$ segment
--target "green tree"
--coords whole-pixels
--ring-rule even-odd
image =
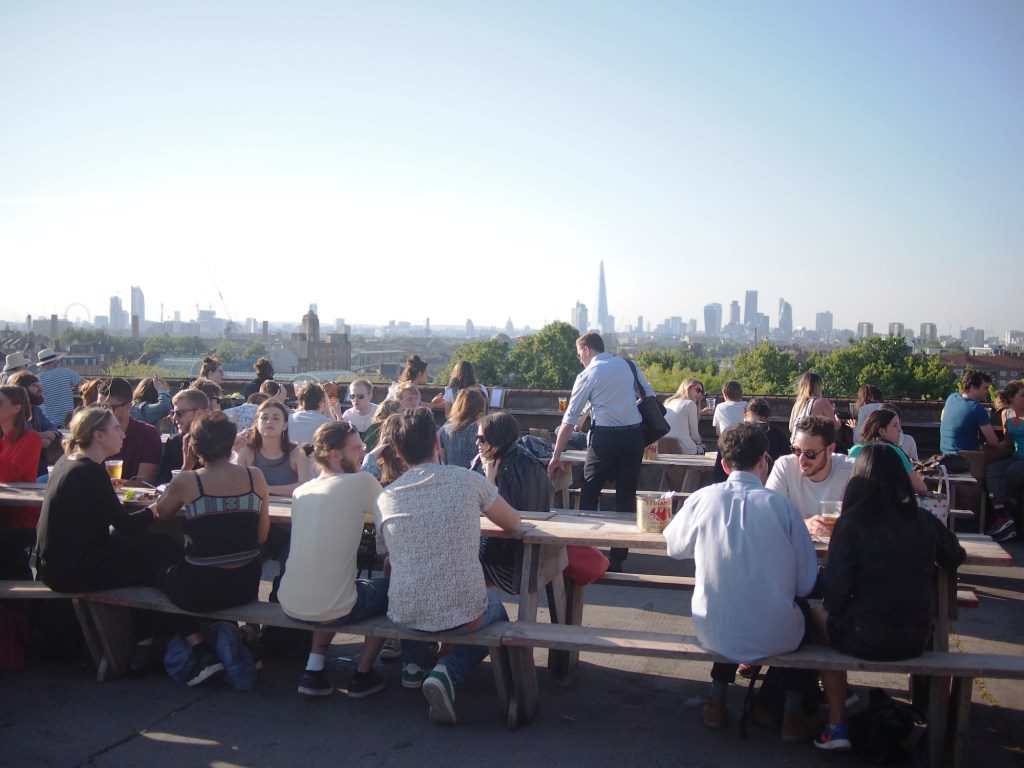
[[[936,356],[915,357],[904,339],[899,337],[852,340],[849,347],[835,350],[828,354],[815,354],[808,360],[808,368],[822,376],[826,397],[853,397],[861,385],[872,384],[880,388],[887,399],[907,398],[914,399],[943,397],[955,388],[955,378]]]
[[[120,377],[133,380],[154,376],[165,378],[172,376],[172,372],[163,367],[121,359],[111,363],[104,369],[102,375],[106,377]]]
[[[682,381],[688,378],[696,378],[703,382],[708,391],[713,392],[720,390],[723,380],[718,363],[697,357],[687,349],[672,350],[666,349],[646,348],[638,351],[634,356],[635,361],[655,390],[663,392],[673,392],[677,390]]]
[[[745,393],[756,394],[777,394],[790,392],[794,381],[801,372],[800,366],[793,357],[782,352],[766,339],[756,348],[739,353],[734,360],[728,372],[731,378],[741,382]]]
[[[64,331],[60,338],[61,344],[67,347],[73,344],[93,345],[103,351],[112,351],[115,358],[121,359],[128,358],[134,359],[142,355],[143,345],[142,341],[120,336],[112,336],[100,330],[71,328]]]
[[[569,389],[581,368],[576,355],[575,342],[578,337],[578,331],[567,322],[552,322],[537,333],[520,340],[509,352],[506,382],[509,386],[542,389]]]
[[[463,359],[473,363],[478,381],[486,385],[505,385],[510,344],[507,340],[496,337],[488,339],[480,339],[464,344],[455,350],[449,364],[441,369],[435,377],[435,384],[448,384],[454,364]]]
[[[254,342],[245,348],[242,353],[242,357],[248,358],[253,357],[259,358],[265,356],[267,353],[266,347],[260,342]]]

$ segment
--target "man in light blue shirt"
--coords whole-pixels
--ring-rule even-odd
[[[696,583],[692,598],[693,623],[700,645],[738,663],[748,663],[798,648],[808,631],[806,595],[813,589],[819,568],[813,543],[799,510],[789,499],[763,486],[768,474],[767,438],[755,425],[744,423],[725,430],[718,443],[728,480],[694,492],[664,532],[670,557],[678,559],[694,558]],[[802,670],[785,670],[786,705],[783,720],[783,739],[791,742],[810,738],[814,725],[802,710],[803,690],[816,682],[817,672]],[[716,663],[712,670],[712,688],[705,707],[705,724],[714,729],[728,724],[726,694],[738,664]]]
[[[645,395],[654,396],[653,389],[642,373],[625,360],[607,353],[601,335],[587,332],[576,341],[577,354],[585,369],[576,377],[549,465],[549,477],[562,465],[561,457],[587,402],[592,408],[594,420],[583,475],[580,503],[580,509],[597,510],[603,484],[610,479],[615,483],[617,512],[634,513],[637,484],[645,447],[641,425],[642,419],[637,403],[639,395],[638,385]],[[624,549],[612,549],[610,570],[619,571],[628,551]]]

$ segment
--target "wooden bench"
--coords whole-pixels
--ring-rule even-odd
[[[807,645],[793,652],[759,660],[760,664],[809,669],[918,675],[930,678],[928,714],[929,765],[939,766],[948,745],[952,766],[962,765],[964,743],[969,724],[969,713],[974,677],[1024,679],[1024,658],[1006,655],[944,652],[928,652],[914,659],[892,662],[870,661],[849,656],[829,647]],[[663,658],[684,661],[729,661],[698,645],[697,637],[644,631],[596,628],[576,625],[516,622],[509,625],[501,642],[506,647],[530,647]],[[947,698],[944,683],[947,678],[953,681]],[[950,726],[947,745],[947,720]]]
[[[194,615],[208,619],[305,630],[326,629],[335,633],[388,638],[431,641],[489,647],[499,702],[510,730],[529,723],[536,710],[537,688],[532,649],[506,649],[500,641],[510,626],[510,622],[498,622],[469,633],[421,633],[399,628],[384,615],[341,627],[326,627],[293,619],[285,614],[278,603],[256,602],[225,610],[195,613],[179,609],[159,590],[149,587],[134,587],[82,593],[62,593],[53,591],[40,582],[20,581],[0,581],[0,600],[17,599],[70,599],[75,607],[89,651],[97,667],[97,680],[102,682],[125,675],[134,649],[134,634],[130,608],[168,613]],[[529,693],[529,708],[524,710],[518,699],[517,690]]]

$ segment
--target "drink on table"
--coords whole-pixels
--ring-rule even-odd
[[[122,476],[123,460],[106,460],[105,465],[108,475],[111,480],[120,480]]]
[[[706,397],[707,407],[713,410],[715,407],[718,400],[714,397]]]
[[[821,508],[820,513],[825,525],[828,529],[827,537],[830,537],[834,529],[835,524],[841,515],[842,502],[838,501],[820,501]]]
[[[558,398],[558,408],[560,412],[566,412],[568,403],[568,398],[563,396]]]

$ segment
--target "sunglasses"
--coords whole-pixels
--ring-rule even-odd
[[[193,408],[188,409],[176,409],[171,411],[172,417],[179,417],[183,416],[187,413],[194,412],[199,409]]]
[[[350,396],[350,400],[354,401],[355,400],[360,400],[364,399],[368,396],[364,394],[351,394]]]
[[[101,403],[98,406],[106,410],[111,411],[130,405],[128,402],[118,403],[109,402]]]
[[[703,390],[701,387],[697,386],[693,386],[689,389],[694,391],[698,394],[703,394]]]
[[[804,456],[813,462],[820,454],[824,453],[824,450],[804,450],[796,446],[791,446],[792,453],[798,458]]]

